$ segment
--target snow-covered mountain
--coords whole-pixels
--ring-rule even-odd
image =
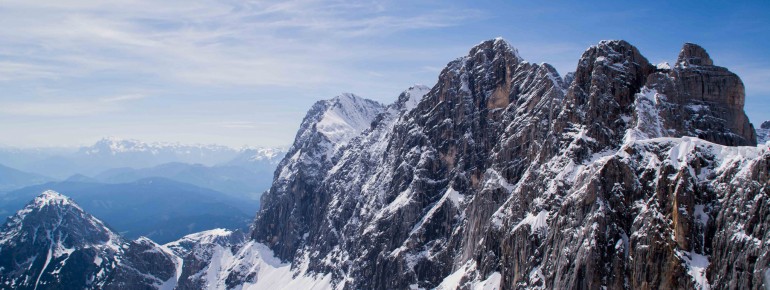
[[[90,214],[109,224],[112,230],[130,239],[146,236],[156,242],[163,243],[175,240],[188,234],[217,227],[236,229],[248,227],[254,213],[259,207],[255,200],[231,197],[220,192],[162,178],[145,178],[125,183],[111,184],[72,181],[54,182],[24,188],[12,191],[0,197],[0,214],[4,217],[11,215],[23,207],[33,198],[46,190],[53,190],[66,194]]]
[[[275,257],[267,246],[253,241],[246,241],[244,232],[216,229],[188,235],[179,240],[160,246],[144,236],[130,242],[112,231],[103,222],[84,212],[82,208],[67,197],[53,191],[45,191],[7,221],[0,232],[0,289],[219,289],[231,289],[234,285],[246,289],[322,289],[331,286],[330,276],[316,277],[297,276],[289,263],[285,263]],[[234,278],[236,273],[244,273],[248,276]]]
[[[262,164],[277,165],[285,155],[286,150],[282,148],[276,148],[258,147],[256,148],[242,148],[239,154],[224,164],[225,165],[230,165],[246,167],[247,168],[255,165]]]
[[[625,41],[604,41],[586,50],[567,84],[551,66],[528,63],[505,41],[497,38],[474,47],[467,56],[452,62],[441,73],[438,82],[411,111],[385,110],[363,133],[347,142],[326,164],[320,155],[291,155],[278,168],[281,174],[263,200],[262,210],[258,213],[250,239],[267,244],[281,259],[308,266],[308,272],[331,276],[333,286],[346,289],[471,288],[492,285],[505,289],[686,288],[758,288],[763,285],[770,260],[767,229],[770,153],[765,145],[756,147],[755,131],[743,112],[744,88],[738,76],[715,65],[702,47],[685,43],[675,67],[653,67],[637,49]],[[320,152],[329,146],[298,137],[292,148],[302,148],[302,152]],[[309,170],[304,164],[325,164]],[[401,99],[388,108],[403,106]],[[299,130],[314,128],[311,122]]]
[[[0,232],[0,287],[4,289],[173,289],[177,275],[177,264],[181,265],[181,261],[170,251],[145,238],[128,241],[114,233],[101,221],[86,213],[70,199],[52,191],[46,191],[37,197],[23,209],[8,219]]]
[[[262,204],[249,233],[216,230],[193,234],[164,246],[178,258],[176,289],[711,289],[760,289],[770,286],[770,151],[766,143],[757,145],[757,133],[743,111],[745,93],[740,77],[714,63],[703,47],[685,43],[674,66],[653,66],[634,46],[624,41],[603,41],[585,50],[574,73],[563,79],[551,65],[527,63],[506,40],[493,39],[473,47],[468,55],[449,63],[431,89],[417,85],[403,92],[393,104],[383,105],[348,94],[314,104],[303,121],[292,146],[278,166],[271,189],[262,198]]]
[[[15,168],[63,179],[76,174],[91,176],[109,169],[120,168],[146,168],[168,163],[178,163],[201,164],[206,166],[229,165],[260,169],[268,167],[274,168],[282,156],[284,150],[276,148],[234,148],[218,145],[187,144],[155,142],[150,143],[137,140],[108,137],[100,140],[90,146],[81,147],[73,152],[47,150],[40,153],[35,149],[17,149],[4,151],[0,150],[0,159],[8,159]],[[4,155],[21,156],[15,159]]]

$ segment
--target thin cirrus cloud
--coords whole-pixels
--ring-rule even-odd
[[[146,98],[146,95],[138,94],[123,95],[104,97],[89,101],[80,101],[76,100],[64,101],[17,102],[8,102],[0,103],[0,114],[20,116],[41,117],[73,117],[95,115],[119,111],[125,109],[125,103]]]
[[[200,125],[207,126],[212,126],[225,129],[258,129],[262,128],[266,126],[274,126],[279,124],[279,122],[263,121],[258,122],[256,121],[221,121],[219,122],[203,123]]]
[[[9,132],[20,126],[28,126],[27,131],[55,134],[65,127],[68,135],[61,138],[72,142],[114,134],[129,124],[138,137],[157,131],[159,124],[165,124],[163,137],[182,142],[230,142],[236,144],[284,145],[289,143],[305,109],[318,99],[331,97],[343,91],[351,91],[373,98],[382,97],[390,99],[424,75],[434,78],[436,73],[419,70],[420,64],[445,63],[467,49],[427,43],[392,41],[405,35],[458,26],[486,16],[480,10],[454,8],[445,3],[419,4],[382,1],[217,1],[109,1],[79,0],[63,2],[4,0],[0,12],[0,86],[6,87],[0,95],[0,131]],[[63,119],[55,133],[49,126],[32,127],[29,117],[34,117],[38,123],[53,118]],[[32,137],[4,138],[0,133],[0,143],[20,145],[38,143]],[[211,123],[191,130],[189,120]],[[403,70],[404,63],[418,63],[418,69]],[[152,92],[152,99],[132,92]],[[232,133],[235,137],[223,139],[222,132]],[[261,105],[250,110],[244,103]],[[231,120],[254,120],[221,122],[224,116]],[[213,101],[217,106],[202,106]]]
[[[198,85],[284,86],[323,83],[355,75],[337,64],[341,61],[376,56],[375,49],[351,49],[361,44],[353,40],[370,36],[456,25],[464,20],[480,16],[479,12],[442,9],[420,14],[382,14],[382,7],[374,2],[272,1],[246,2],[212,1],[195,3],[168,1],[132,1],[124,3],[97,1],[77,1],[72,5],[30,3],[26,1],[6,1],[3,24],[0,28],[0,36],[8,49],[0,49],[0,54],[13,60],[16,66],[9,66],[0,71],[0,80],[35,77],[48,78],[83,76],[106,71],[115,71]],[[413,52],[404,52],[404,57]]]

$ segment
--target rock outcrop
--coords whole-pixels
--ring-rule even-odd
[[[175,255],[146,238],[141,238],[134,241],[127,241],[113,232],[103,223],[85,212],[70,199],[56,192],[46,191],[9,219],[0,232],[0,288],[5,289],[156,289],[162,286],[173,288],[176,281],[176,267],[179,262]]]
[[[330,274],[335,285],[344,289],[469,288],[481,285],[498,285],[504,288],[591,289],[605,287],[614,289],[703,288],[759,288],[767,265],[767,234],[758,229],[767,227],[768,152],[766,147],[731,148],[726,146],[756,145],[755,131],[743,112],[744,88],[738,76],[715,65],[703,48],[686,43],[675,66],[652,66],[635,47],[624,41],[604,41],[586,51],[566,83],[551,66],[527,63],[505,40],[497,39],[481,43],[442,71],[436,84],[412,110],[397,110],[404,96],[373,120],[370,128],[344,144],[325,167],[329,172],[306,179],[293,168],[305,163],[287,157],[276,172],[292,178],[275,181],[255,222],[254,240],[270,245],[295,265],[307,265],[310,273]],[[295,206],[277,201],[299,193],[312,198]],[[729,214],[735,205],[757,209],[745,214]],[[312,213],[299,228],[286,221]],[[300,141],[310,152],[328,147]],[[291,224],[291,236],[277,229]],[[270,215],[278,209],[287,216]]]
[[[648,76],[646,84],[637,97],[637,125],[648,138],[661,137],[693,136],[716,143],[731,146],[752,146],[757,144],[755,131],[743,110],[745,99],[745,89],[739,77],[725,68],[716,66],[703,48],[694,44],[686,43],[682,49],[678,58],[677,65],[672,69],[662,69]]]

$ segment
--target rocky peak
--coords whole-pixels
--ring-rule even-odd
[[[518,52],[512,45],[502,38],[499,37],[494,39],[484,41],[477,45],[472,48],[469,53],[469,56],[474,57],[478,54],[484,54],[487,59],[494,59],[500,57],[504,57],[511,56],[511,60],[512,59],[518,62],[523,61]]]
[[[715,143],[733,146],[738,145],[756,145],[756,133],[744,111],[745,89],[741,79],[724,67],[715,66],[705,49],[695,44],[686,43],[679,56],[676,66],[668,70],[660,70],[647,76],[645,85],[636,96],[636,128],[642,130],[645,137],[668,137],[695,136]]]
[[[356,136],[366,129],[370,127],[371,121],[379,114],[383,112],[384,106],[378,102],[363,98],[351,93],[344,93],[331,99],[317,102],[305,118],[301,127],[301,135],[309,135],[317,133],[323,136],[330,143],[334,150],[327,152],[332,156],[334,151],[344,145],[352,138]]]
[[[13,289],[80,289],[87,288],[104,289],[133,288],[145,285],[159,285],[174,278],[175,265],[171,254],[163,251],[159,246],[145,239],[129,242],[113,232],[102,222],[84,211],[68,197],[50,190],[42,193],[25,207],[9,218],[0,231],[0,284],[0,288],[9,287]]]
[[[537,120],[550,120],[556,116],[563,94],[562,79],[552,66],[534,64],[523,61],[514,48],[500,38],[483,42],[470,50],[467,55],[449,63],[432,89],[408,90],[400,96],[397,104],[428,91],[413,110],[403,115],[385,114],[367,130],[343,148],[338,160],[323,178],[309,178],[298,175],[291,175],[291,187],[276,182],[263,199],[264,207],[257,216],[252,238],[271,246],[279,257],[301,264],[309,254],[311,271],[332,270],[335,277],[346,275],[357,277],[366,272],[374,277],[356,280],[352,288],[408,288],[408,280],[386,280],[403,269],[414,279],[426,282],[420,287],[436,287],[440,279],[451,270],[452,265],[443,259],[431,260],[418,253],[431,246],[431,255],[444,256],[455,248],[448,246],[450,238],[457,241],[463,232],[451,232],[460,220],[453,218],[460,208],[463,199],[484,187],[482,179],[492,160],[500,159],[499,169],[507,176],[521,171],[536,154],[542,143],[536,140],[543,137],[550,128]],[[428,217],[419,222],[426,211],[447,219]],[[489,207],[489,202],[480,200],[480,206]],[[375,264],[370,262],[376,259],[385,259]],[[394,253],[381,258],[382,253]],[[418,260],[421,267],[413,267]],[[353,267],[333,265],[361,265]]]
[[[403,92],[399,95],[398,99],[394,105],[400,110],[410,111],[416,107],[425,95],[430,91],[430,87],[420,84],[415,84]]]
[[[330,275],[348,288],[376,289],[435,288],[449,275],[470,288],[473,280],[489,279],[491,284],[514,288],[595,288],[607,284],[609,288],[686,285],[690,279],[665,267],[683,268],[674,251],[655,248],[655,252],[675,260],[656,259],[651,265],[643,265],[645,258],[629,260],[628,248],[635,246],[630,222],[640,213],[629,209],[659,196],[666,208],[672,203],[662,191],[674,187],[670,171],[692,172],[686,169],[665,169],[659,183],[640,173],[646,163],[627,160],[647,155],[646,150],[655,150],[651,163],[669,159],[672,144],[638,145],[640,152],[628,152],[638,139],[623,140],[624,134],[636,124],[636,115],[648,116],[646,109],[681,112],[721,106],[713,103],[686,103],[668,109],[650,99],[651,80],[660,75],[672,92],[679,92],[683,99],[696,99],[701,87],[677,85],[674,75],[686,69],[653,66],[635,47],[623,40],[603,41],[585,51],[574,74],[567,77],[568,86],[551,65],[526,63],[511,45],[499,38],[474,46],[467,55],[448,63],[435,84],[409,114],[399,114],[390,108],[337,153],[334,160],[312,177],[302,173],[308,166],[282,174],[265,196],[250,239],[269,245],[281,259],[308,266],[309,271]],[[725,119],[709,118],[688,127],[714,141],[731,115],[713,115]],[[631,277],[630,266],[639,267],[638,273],[654,272],[678,279],[675,284],[652,277]],[[655,120],[680,121],[684,115],[657,114]],[[686,132],[664,128],[665,136],[680,137]],[[623,250],[617,261],[601,256]],[[303,157],[290,154],[283,160],[289,164]],[[408,90],[396,104],[413,100]],[[599,248],[584,248],[574,237]],[[701,66],[696,70],[709,71],[717,68]],[[682,241],[684,251],[693,250]],[[643,216],[640,225],[650,224]],[[645,246],[657,242],[643,240]],[[658,188],[643,188],[656,183]]]
[[[575,81],[582,85],[582,89],[587,92],[599,96],[598,94],[611,93],[618,104],[622,107],[629,105],[633,94],[644,82],[648,74],[653,71],[653,67],[637,48],[624,40],[603,40],[596,45],[592,46],[585,51],[578,62],[578,67],[575,73]],[[602,85],[594,92],[590,92],[592,85]]]
[[[573,154],[586,157],[591,152],[598,152],[608,147],[618,146],[628,125],[625,121],[633,114],[635,95],[644,84],[648,75],[656,69],[633,45],[623,40],[604,40],[586,50],[580,58],[572,84],[566,94],[562,111],[554,125],[554,133],[562,142],[575,143]]]
[[[63,195],[55,191],[51,190],[46,190],[35,198],[32,202],[31,205],[36,208],[41,208],[47,206],[71,206],[78,207],[70,198]]]
[[[117,237],[100,221],[87,214],[69,198],[55,191],[47,190],[38,196],[24,208],[9,218],[1,235],[0,241],[5,242],[15,239],[29,237],[46,236],[50,239],[55,239],[67,248],[78,247],[109,242],[119,242]],[[49,240],[39,240],[33,239],[34,242],[53,242]]]
[[[353,94],[346,93],[330,99],[316,102],[308,112],[302,122],[293,144],[282,161],[278,165],[272,187],[261,199],[263,209],[257,215],[256,220],[281,220],[285,223],[269,222],[257,222],[251,234],[252,238],[274,247],[277,256],[283,259],[290,258],[299,245],[300,238],[310,224],[317,219],[317,214],[323,209],[316,207],[322,197],[317,191],[325,175],[334,165],[339,151],[347,146],[349,142],[371,127],[374,120],[385,111],[386,107],[377,102],[360,97]],[[296,207],[302,207],[296,211],[284,211]]]
[[[690,43],[685,43],[682,48],[678,57],[677,62],[677,66],[685,67],[690,66],[712,66],[713,62],[706,50],[700,46],[696,44]]]

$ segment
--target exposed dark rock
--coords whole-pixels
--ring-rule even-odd
[[[712,66],[713,62],[706,50],[696,44],[690,43],[685,43],[677,59],[677,66],[685,67],[690,66]]]
[[[51,190],[42,194],[6,222],[0,233],[0,289],[154,289],[175,277],[176,268],[173,254],[165,251],[158,245],[144,238],[134,241],[126,241],[111,231],[100,221],[85,212],[70,199]]]
[[[466,56],[450,63],[439,75],[438,82],[412,110],[400,110],[404,96],[373,120],[372,127],[350,141],[328,161],[323,177],[304,178],[302,173],[276,183],[265,199],[263,212],[274,212],[273,205],[286,215],[285,219],[260,213],[254,227],[259,229],[267,225],[291,226],[292,215],[313,214],[291,235],[266,239],[273,230],[258,230],[257,241],[266,241],[295,264],[308,264],[310,272],[329,273],[347,289],[397,289],[439,286],[451,274],[463,290],[479,283],[498,283],[503,289],[526,288],[567,289],[654,289],[710,286],[758,288],[761,283],[767,249],[754,248],[744,259],[726,237],[736,238],[733,230],[720,234],[719,217],[724,210],[725,187],[739,179],[757,186],[734,186],[747,191],[733,194],[741,203],[767,192],[767,177],[736,174],[742,170],[761,171],[769,153],[758,147],[743,157],[742,151],[721,145],[756,145],[753,128],[743,112],[744,91],[739,78],[725,69],[715,66],[703,48],[686,44],[675,68],[655,68],[636,48],[624,41],[604,41],[585,51],[574,74],[562,79],[551,66],[529,64],[506,42],[499,39],[480,43]],[[270,201],[299,193],[313,198],[296,206]],[[735,218],[733,224],[764,217],[761,211]],[[287,157],[277,171],[292,170],[294,162]],[[736,284],[724,275],[752,281]],[[319,145],[303,142],[311,153]],[[738,164],[727,154],[747,159]],[[705,140],[679,138],[692,135]],[[679,139],[648,139],[671,136]],[[284,251],[287,244],[295,251]]]
[[[732,146],[756,145],[756,133],[743,110],[745,98],[745,90],[742,82],[738,76],[722,67],[715,66],[703,48],[693,44],[685,44],[679,57],[679,65],[666,72],[659,72],[649,75],[645,86],[637,97],[636,112],[638,119],[637,125],[649,138],[662,137],[695,136],[715,143]]]

